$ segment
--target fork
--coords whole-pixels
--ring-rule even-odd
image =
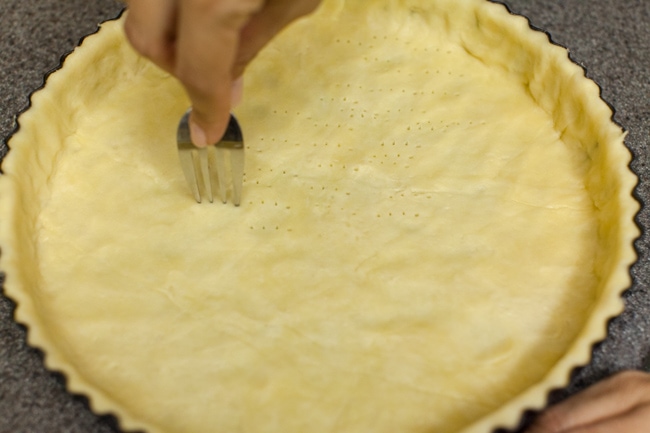
[[[235,117],[231,114],[228,126],[221,140],[213,145],[202,148],[196,147],[191,141],[189,125],[189,117],[191,110],[188,110],[180,120],[177,132],[177,144],[182,169],[195,199],[198,203],[202,203],[202,197],[206,197],[212,204],[213,200],[213,185],[217,185],[219,197],[223,203],[227,203],[227,185],[228,171],[230,175],[230,183],[232,187],[231,198],[235,206],[239,206],[241,201],[244,167],[244,149],[243,136],[239,125]],[[230,160],[230,167],[225,163],[228,156]]]

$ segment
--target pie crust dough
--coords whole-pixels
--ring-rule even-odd
[[[497,426],[515,426],[523,409],[543,407],[548,390],[566,385],[571,368],[588,362],[592,345],[604,337],[606,321],[621,311],[620,293],[630,285],[628,269],[636,258],[632,244],[639,231],[632,220],[639,206],[630,194],[637,180],[627,167],[631,158],[597,86],[549,39],[500,5],[480,0],[328,1],[313,15],[294,24],[265,49],[246,72],[245,100],[236,112],[245,133],[247,165],[242,206],[194,203],[179,167],[174,140],[176,124],[189,103],[176,81],[136,55],[125,41],[121,21],[109,22],[81,45],[32,97],[32,107],[22,115],[0,178],[0,241],[7,294],[17,302],[16,320],[29,326],[29,343],[45,350],[47,367],[66,373],[70,391],[88,395],[94,411],[116,413],[124,428],[161,432],[486,432]]]

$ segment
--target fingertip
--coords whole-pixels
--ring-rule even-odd
[[[191,118],[190,119],[189,124],[190,128],[190,132],[191,140],[194,145],[198,147],[206,147],[208,144],[207,138],[204,129]]]
[[[189,119],[190,130],[190,134],[193,144],[198,147],[204,147],[215,144],[220,141],[223,136],[227,126],[229,118],[229,114],[227,113],[225,118],[207,122],[202,120],[202,118],[198,112],[193,109]]]

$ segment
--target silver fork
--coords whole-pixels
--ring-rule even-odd
[[[184,173],[194,197],[198,203],[202,203],[202,197],[206,197],[212,204],[213,200],[213,186],[217,186],[219,197],[223,203],[227,202],[228,171],[230,174],[230,183],[232,187],[231,197],[235,206],[239,206],[241,201],[244,167],[244,149],[243,136],[236,118],[231,114],[228,126],[221,140],[213,145],[202,148],[196,147],[192,142],[190,137],[189,120],[190,110],[183,115],[179,124],[177,132],[177,143],[181,165]],[[225,163],[228,156],[230,160],[230,167]]]

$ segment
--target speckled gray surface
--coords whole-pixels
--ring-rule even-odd
[[[572,58],[587,68],[587,75],[601,85],[603,98],[616,109],[615,120],[629,132],[626,143],[635,156],[631,167],[641,177],[636,196],[647,203],[650,193],[650,170],[648,166],[648,147],[650,143],[650,28],[650,0],[623,0],[616,2],[608,0],[506,0],[512,11],[528,16],[534,26],[548,31],[553,41],[569,48]],[[44,73],[58,65],[60,55],[71,50],[82,36],[94,31],[98,22],[116,15],[122,7],[118,2],[111,0],[0,0],[0,137],[7,137],[14,128],[15,114],[27,107],[29,93],[41,85]],[[12,320],[13,303],[0,296],[0,433],[45,432],[68,432],[103,433],[120,431],[112,417],[97,417],[89,411],[83,398],[66,393],[64,377],[45,370],[40,352],[30,348],[25,343],[26,330]],[[627,308],[623,315],[611,322],[609,337],[596,347],[591,365],[577,371],[569,389],[552,394],[552,400],[559,399],[619,370],[633,368],[643,368],[650,345],[650,265],[648,261],[648,210],[644,208],[637,219],[644,232],[636,244],[641,257],[632,269],[634,284],[625,295]],[[7,150],[3,143],[2,154]]]

